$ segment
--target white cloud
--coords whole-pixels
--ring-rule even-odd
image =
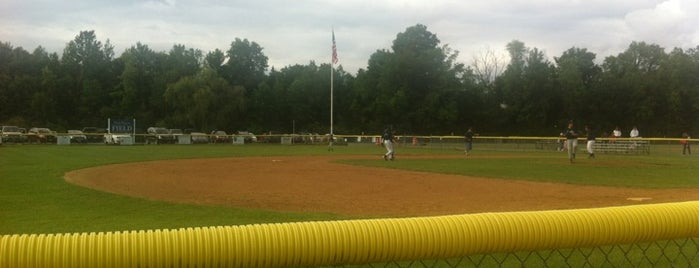
[[[699,13],[699,5],[696,1],[678,0],[671,0],[660,3],[652,8],[638,10],[628,14],[625,18],[626,23],[632,36],[637,39],[651,43],[657,43],[663,46],[682,47],[684,48],[696,46],[696,42],[699,37],[699,18],[695,15]]]
[[[504,52],[506,44],[516,38],[530,47],[537,47],[551,58],[574,46],[585,48],[598,55],[598,59],[623,52],[633,40],[659,44],[665,48],[680,47],[696,47],[698,42],[699,5],[691,0],[621,0],[617,1],[597,0],[500,0],[478,1],[440,0],[423,1],[417,0],[363,0],[351,1],[335,0],[325,1],[315,0],[285,1],[277,0],[245,1],[206,0],[202,1],[178,0],[72,1],[69,6],[61,1],[37,0],[0,0],[0,40],[32,51],[39,44],[51,51],[59,52],[82,30],[95,30],[99,40],[110,39],[117,54],[140,41],[158,51],[167,51],[176,43],[207,52],[217,48],[226,51],[235,38],[246,38],[261,45],[271,64],[278,69],[292,64],[327,63],[330,58],[330,30],[334,26],[340,63],[350,73],[365,67],[370,55],[379,49],[389,49],[397,34],[418,23],[426,25],[442,42],[461,52],[460,60],[467,64],[487,47],[498,53]]]

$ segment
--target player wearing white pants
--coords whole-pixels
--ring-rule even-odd
[[[384,147],[386,148],[387,152],[383,155],[384,160],[394,160],[394,147],[393,149],[394,141],[394,137],[390,129],[386,128],[382,136]]]
[[[588,126],[585,127],[585,128],[587,135],[587,144],[586,148],[588,153],[589,153],[589,157],[587,158],[595,158],[594,150],[594,146],[596,142],[596,137],[594,133],[592,132]]]
[[[589,154],[589,158],[595,158],[594,150],[593,148],[596,142],[596,140],[588,140],[587,143],[586,147]]]
[[[394,158],[394,154],[393,141],[389,140],[384,140],[384,145],[387,151],[384,156],[384,159],[391,160],[395,159]]]

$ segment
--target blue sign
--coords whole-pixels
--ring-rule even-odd
[[[134,128],[135,128],[133,119],[110,119],[109,129],[109,133],[126,133],[130,134],[134,132]]]

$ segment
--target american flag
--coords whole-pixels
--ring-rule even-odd
[[[338,61],[336,46],[335,41],[334,29],[332,32],[332,63],[337,65]]]

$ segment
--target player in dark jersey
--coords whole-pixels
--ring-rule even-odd
[[[572,121],[569,121],[569,123],[567,129],[563,132],[566,138],[566,148],[568,151],[568,155],[570,163],[574,163],[573,162],[575,158],[575,154],[577,147],[578,132],[574,129],[574,125]]]
[[[474,136],[478,136],[478,134],[474,133],[471,127],[470,126],[468,130],[464,136],[465,148],[465,152],[466,156],[470,156],[470,153],[472,149],[473,140]]]

